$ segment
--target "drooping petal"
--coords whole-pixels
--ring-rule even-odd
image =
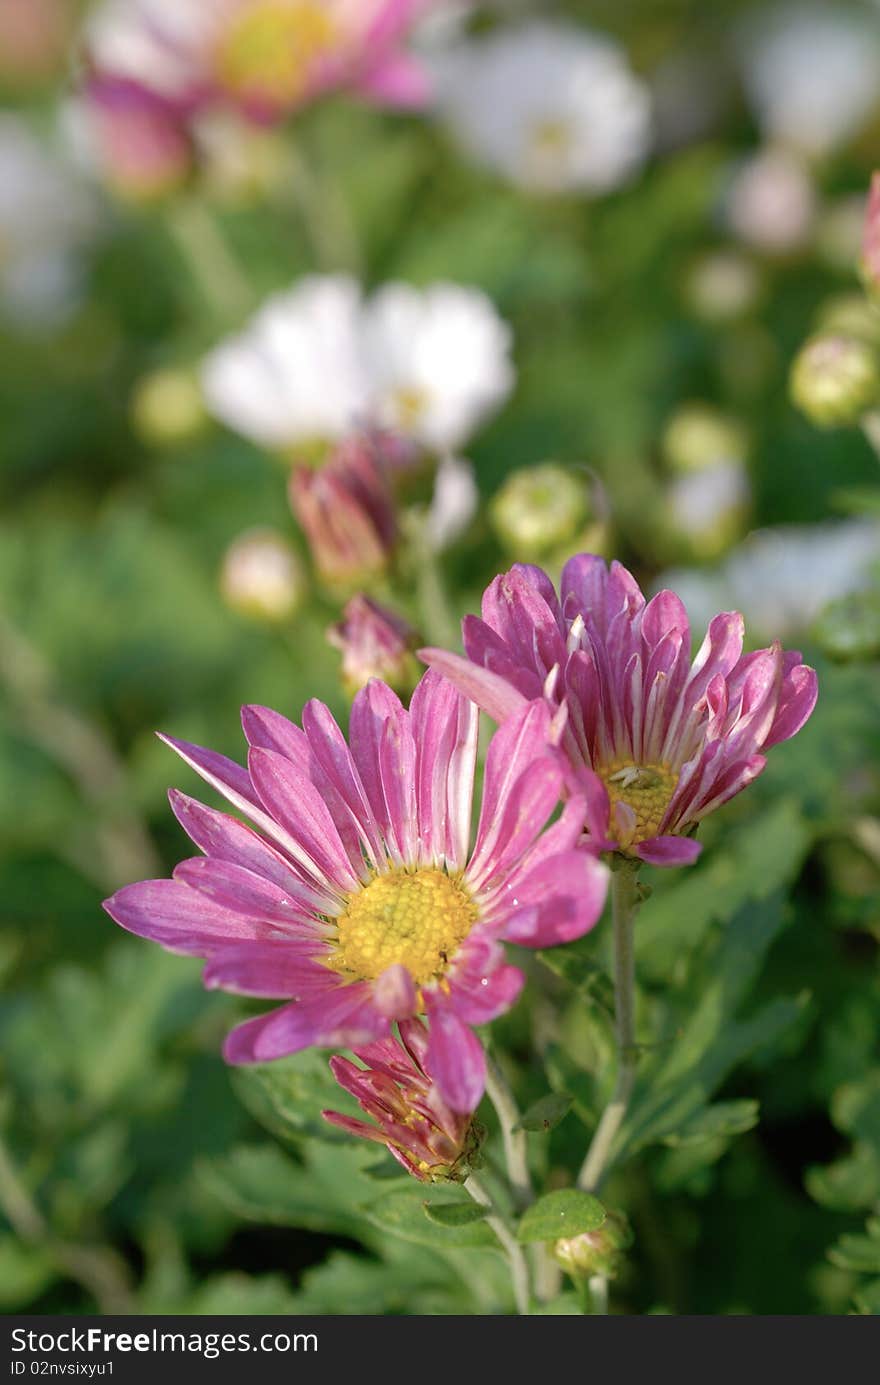
[[[389,1031],[389,1021],[375,1008],[370,987],[365,982],[338,986],[335,992],[302,1002],[294,1002],[254,1021],[247,1021],[228,1036],[223,1053],[229,1063],[266,1062],[298,1052],[309,1046],[352,1048],[385,1036]]]
[[[646,839],[633,848],[639,858],[649,864],[660,866],[679,866],[693,864],[701,853],[702,847],[700,843],[689,837],[667,835]]]
[[[494,720],[500,723],[521,709],[527,702],[526,697],[499,675],[478,667],[467,659],[443,649],[428,647],[417,650],[419,658],[442,674]]]
[[[818,695],[818,682],[816,672],[808,666],[802,664],[798,653],[797,663],[790,667],[784,676],[778,702],[776,715],[770,730],[763,743],[764,749],[789,739],[800,731],[814,710]]]
[[[572,941],[588,932],[601,917],[607,893],[610,873],[608,867],[591,852],[581,848],[551,856],[523,875],[514,877],[510,883],[510,891],[520,907],[508,921],[503,936],[509,941],[532,947],[547,947]]]
[[[425,991],[425,1002],[429,1020],[428,1064],[431,1072],[444,1099],[454,1111],[465,1113],[473,1111],[479,1103],[485,1087],[486,1070],[485,1057],[482,1046],[476,1036],[453,1010],[447,998],[439,996],[430,990]]]

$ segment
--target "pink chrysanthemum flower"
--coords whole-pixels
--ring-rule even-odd
[[[434,0],[106,0],[89,21],[85,43],[89,65],[99,79],[114,78],[135,83],[180,113],[182,119],[217,105],[227,105],[258,121],[275,121],[329,91],[347,89],[382,105],[403,107],[422,106],[428,98],[427,72],[404,48],[405,36]]]
[[[764,769],[766,749],[793,736],[807,722],[817,698],[816,676],[797,652],[783,651],[779,644],[743,655],[743,619],[737,612],[716,615],[692,664],[690,628],[683,604],[673,592],[662,591],[647,603],[633,576],[621,564],[585,554],[572,558],[562,571],[560,603],[549,577],[539,568],[520,564],[494,580],[483,595],[482,618],[466,617],[462,627],[467,659],[438,649],[422,650],[422,655],[499,722],[520,712],[530,699],[542,698],[551,711],[573,771],[572,781],[587,803],[586,822],[593,842],[603,849],[621,851],[657,865],[687,864],[695,860],[701,848],[688,834],[705,817],[748,785]]]
[[[350,748],[326,706],[314,700],[303,709],[303,730],[266,708],[245,707],[242,722],[250,746],[247,770],[211,751],[165,738],[181,757],[253,823],[256,830],[172,790],[172,808],[204,855],[179,864],[172,879],[142,882],[122,889],[104,905],[120,925],[176,951],[207,957],[206,985],[289,1003],[237,1027],[226,1040],[225,1057],[232,1063],[263,1062],[309,1047],[358,1047],[389,1036],[393,1022],[424,1014],[430,1023],[427,1061],[444,1100],[456,1111],[474,1110],[484,1087],[483,1047],[469,1027],[490,1021],[514,1004],[525,978],[505,957],[502,939],[535,947],[565,942],[586,933],[601,913],[607,886],[607,868],[581,843],[585,804],[576,798],[545,832],[563,789],[563,758],[548,748],[550,711],[541,701],[526,707],[495,734],[488,751],[475,847],[469,852],[478,710],[439,674],[431,671],[418,683],[408,712],[388,686],[374,680],[356,696],[352,706]]]
[[[377,1123],[373,1124],[329,1110],[322,1113],[327,1121],[353,1135],[384,1145],[409,1174],[424,1182],[465,1181],[483,1138],[483,1130],[473,1123],[471,1112],[454,1112],[443,1098],[430,1073],[428,1034],[421,1020],[401,1020],[398,1041],[389,1036],[355,1052],[363,1068],[338,1055],[330,1060],[331,1069],[340,1086],[356,1098],[363,1111]]]

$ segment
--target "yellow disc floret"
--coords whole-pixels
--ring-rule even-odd
[[[621,761],[600,768],[599,772],[608,792],[613,814],[614,806],[619,803],[629,808],[635,816],[635,824],[620,844],[624,848],[657,835],[678,782],[678,774],[666,764],[640,765]]]
[[[282,106],[294,101],[304,94],[319,62],[333,50],[336,28],[324,5],[317,0],[252,0],[225,30],[216,53],[217,77],[223,87],[238,98],[260,100]]]
[[[414,871],[396,870],[376,877],[362,889],[349,896],[346,910],[336,920],[338,931],[337,948],[326,964],[354,979],[377,979],[390,965],[401,964],[407,968],[417,986],[424,985],[442,975],[455,952],[477,920],[477,907],[461,881],[436,868],[424,868]]]

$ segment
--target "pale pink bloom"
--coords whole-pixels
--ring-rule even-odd
[[[362,1067],[339,1055],[330,1059],[331,1070],[342,1088],[355,1097],[364,1112],[376,1121],[376,1125],[329,1110],[322,1113],[326,1120],[349,1133],[383,1145],[410,1175],[424,1182],[464,1181],[470,1172],[472,1159],[477,1155],[483,1131],[473,1123],[471,1112],[459,1113],[450,1108],[430,1074],[428,1033],[420,1020],[416,1019],[400,1021],[399,1041],[389,1036],[354,1052]]]
[[[538,697],[548,708],[571,767],[571,783],[586,800],[586,822],[593,842],[604,849],[621,851],[657,865],[685,864],[695,860],[701,848],[689,834],[702,819],[746,787],[766,766],[764,751],[798,732],[813,711],[817,694],[816,674],[795,651],[784,651],[779,644],[743,655],[743,619],[737,612],[716,615],[692,663],[689,622],[682,602],[672,591],[661,591],[647,603],[635,579],[621,564],[584,553],[571,559],[562,571],[560,601],[548,576],[540,568],[519,564],[494,580],[484,594],[481,619],[467,616],[462,626],[467,659],[435,648],[421,654],[502,724]]]
[[[873,172],[864,222],[862,245],[862,273],[869,288],[875,292],[880,288],[880,172]]]
[[[416,689],[408,712],[388,686],[374,680],[354,698],[348,744],[326,706],[313,700],[304,708],[302,729],[264,707],[245,707],[242,720],[250,748],[246,769],[211,751],[165,737],[182,758],[254,824],[255,829],[172,790],[172,808],[204,856],[183,862],[168,879],[131,884],[106,901],[105,908],[120,925],[176,951],[206,957],[205,984],[287,1003],[236,1028],[228,1038],[224,1054],[230,1063],[265,1062],[313,1045],[356,1048],[390,1036],[393,1023],[425,1015],[430,1029],[425,1060],[444,1101],[458,1113],[475,1110],[486,1080],[483,1049],[471,1027],[489,1022],[515,1004],[525,977],[504,955],[503,940],[540,948],[578,938],[597,921],[607,890],[607,869],[583,843],[584,800],[575,793],[558,820],[546,827],[562,794],[565,769],[560,754],[549,748],[551,712],[542,700],[525,706],[495,733],[488,750],[475,844],[469,849],[478,723],[477,708],[436,672],[428,671]]]
[[[428,98],[424,70],[403,46],[407,33],[433,0],[105,0],[88,24],[86,44],[89,61],[97,75],[130,81],[168,104],[184,119],[211,106],[232,106],[258,121],[276,120],[329,91],[345,89],[386,106],[418,106]]]

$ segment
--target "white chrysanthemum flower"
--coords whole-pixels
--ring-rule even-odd
[[[782,140],[812,155],[825,155],[856,134],[878,103],[880,95],[880,22],[876,17],[835,0],[833,4],[797,4],[780,6],[746,26],[742,47],[744,85],[762,129],[767,138]]]
[[[189,96],[201,79],[201,55],[208,46],[224,7],[223,0],[105,0],[89,17],[85,32],[86,43],[92,62],[98,70],[111,73],[117,78],[131,81],[169,100],[183,100]]]
[[[202,369],[202,382],[208,409],[229,427],[266,448],[284,448],[338,440],[367,419],[370,392],[361,343],[361,290],[355,280],[341,276],[307,276],[291,290],[272,296],[241,333],[225,341],[208,356]]]
[[[431,504],[429,508],[423,533],[425,540],[436,553],[448,547],[465,532],[476,514],[479,503],[479,493],[472,464],[467,459],[446,455],[441,461],[436,474]]]
[[[60,320],[76,302],[80,276],[78,252],[96,233],[99,220],[96,203],[74,171],[46,149],[22,120],[7,113],[0,116],[0,296],[7,314],[22,322],[49,325]]]
[[[514,376],[510,359],[511,333],[485,294],[478,290],[443,282],[422,289],[394,282],[379,289],[366,305],[364,320],[364,348],[370,372],[374,421],[436,452],[445,453],[460,447],[511,392]]]
[[[289,291],[272,297],[243,331],[214,350],[203,365],[202,380],[208,409],[220,420],[260,445],[275,449],[338,441],[356,428],[381,427],[441,455],[460,446],[511,391],[514,375],[510,359],[511,332],[482,291],[451,284],[437,284],[421,289],[389,283],[364,304],[357,282],[345,276],[311,276]]]
[[[803,634],[829,602],[870,586],[872,570],[880,563],[880,525],[874,520],[858,519],[810,525],[770,528],[754,532],[717,568],[707,571],[684,569],[664,572],[655,585],[657,590],[670,586],[682,597],[691,620],[698,623],[719,609],[740,610],[755,638],[784,639]]]
[[[435,63],[440,111],[460,142],[477,160],[530,191],[550,193],[574,190],[602,193],[621,185],[643,163],[651,138],[650,100],[646,86],[633,74],[619,45],[579,26],[535,20],[464,44]]]

